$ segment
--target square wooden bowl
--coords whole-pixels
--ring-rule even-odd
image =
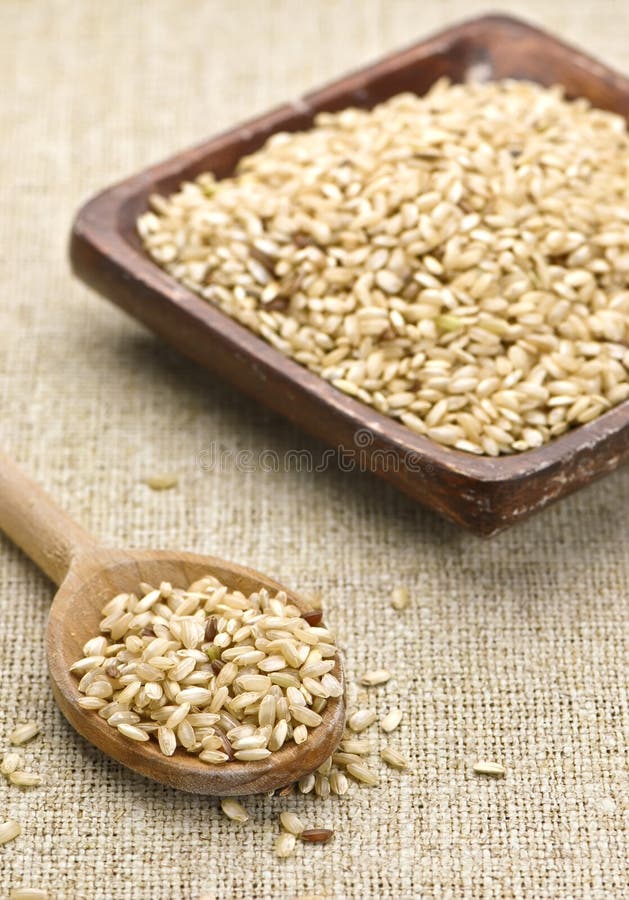
[[[374,472],[445,517],[480,534],[491,535],[617,467],[629,454],[629,400],[589,424],[580,426],[540,448],[502,458],[477,457],[441,446],[343,393],[287,357],[162,271],[143,251],[134,223],[153,192],[168,194],[207,169],[222,177],[231,173],[241,156],[256,151],[273,132],[308,129],[319,110],[335,111],[349,106],[370,107],[404,90],[422,94],[441,75],[460,82],[470,77],[487,80],[509,77],[529,79],[545,85],[561,83],[570,97],[585,96],[595,105],[629,117],[629,81],[592,58],[527,24],[506,16],[487,16],[453,27],[222,134],[110,187],[84,205],[77,215],[71,237],[71,261],[76,274],[183,353],[331,445],[345,449],[344,462]]]

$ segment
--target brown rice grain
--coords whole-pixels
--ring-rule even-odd
[[[358,755],[364,755],[370,753],[373,749],[373,742],[364,739],[344,738],[341,742],[339,746],[340,751],[346,753]]]
[[[391,605],[395,610],[400,611],[404,610],[410,603],[410,594],[407,588],[403,586],[395,587],[391,596]]]
[[[40,727],[35,721],[29,721],[25,723],[17,726],[9,733],[9,740],[12,745],[20,745],[29,741],[37,735],[40,731]]]
[[[226,797],[221,799],[221,808],[223,812],[228,818],[241,824],[249,820],[249,814],[239,801],[231,797]]]
[[[373,786],[377,785],[379,779],[367,766],[362,763],[353,763],[349,762],[347,766],[347,772],[356,780],[368,785]]]
[[[21,832],[21,826],[16,820],[8,820],[0,824],[0,845],[10,842],[19,836]]]
[[[326,843],[333,837],[334,833],[333,829],[317,828],[313,828],[311,829],[307,829],[301,832],[300,838],[303,842],[318,843]]]
[[[211,764],[215,764],[219,765],[229,761],[230,757],[228,754],[222,751],[210,749],[206,749],[199,753],[199,759],[204,762]]]
[[[266,748],[255,749],[243,750],[234,752],[235,759],[245,762],[250,762],[262,760],[270,756],[272,751]]]
[[[329,778],[330,789],[332,793],[339,796],[343,796],[347,793],[349,786],[348,780],[344,774],[337,770],[335,770],[330,773]]]
[[[22,787],[35,787],[40,786],[42,782],[42,778],[37,774],[18,769],[9,774],[8,778],[11,784]]]
[[[7,776],[11,775],[14,772],[19,769],[22,764],[23,760],[19,753],[11,752],[5,753],[0,764],[0,774]]]
[[[285,831],[297,836],[303,832],[304,826],[300,818],[295,812],[285,811],[280,814],[280,822]]]
[[[298,724],[293,730],[293,740],[297,745],[302,744],[306,742],[308,738],[308,731],[307,726],[303,724]]]
[[[48,900],[49,896],[48,891],[42,888],[23,887],[12,889],[9,896],[9,900]]]
[[[386,747],[380,751],[381,758],[390,766],[397,769],[404,769],[408,767],[408,762],[405,757],[396,750],[390,747]]]
[[[136,726],[124,723],[117,726],[117,730],[124,736],[134,741],[141,742],[149,740],[149,735]]]
[[[360,679],[360,684],[367,686],[377,686],[388,682],[392,676],[388,670],[384,669],[378,669],[366,672]]]
[[[389,733],[395,730],[399,725],[402,719],[403,715],[402,711],[398,708],[392,708],[384,717],[381,721],[380,726],[385,733]]]
[[[315,786],[315,775],[311,773],[301,777],[298,782],[298,786],[300,793],[307,794],[313,791]]]
[[[377,714],[374,710],[364,709],[360,709],[349,716],[347,723],[350,729],[356,732],[361,732],[367,728],[377,720]]]
[[[477,774],[485,775],[496,778],[503,778],[506,774],[506,769],[503,765],[490,761],[480,760],[473,765],[473,771]]]
[[[175,474],[169,473],[155,473],[144,478],[144,482],[152,491],[162,491],[171,489],[177,486],[179,479]]]
[[[277,837],[275,844],[275,855],[281,858],[289,857],[294,851],[296,844],[296,839],[295,834],[291,833],[288,831],[284,831]]]
[[[160,726],[157,731],[159,747],[162,753],[166,756],[172,756],[176,749],[177,743],[176,737],[174,731],[170,728],[166,726]]]

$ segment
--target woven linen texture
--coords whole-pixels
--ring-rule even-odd
[[[0,898],[21,885],[46,886],[55,900],[195,900],[203,894],[226,900],[291,900],[313,894],[329,900],[443,898],[620,898],[626,886],[628,791],[626,761],[629,472],[624,469],[492,540],[480,541],[439,520],[380,482],[360,473],[239,470],[228,462],[220,472],[204,466],[211,443],[230,452],[305,449],[320,457],[323,447],[178,356],[70,276],[65,246],[74,211],[85,197],[115,180],[394,48],[486,7],[476,0],[423,3],[407,0],[187,0],[90,2],[3,0],[0,56],[2,201],[0,205],[0,431],[2,445],[78,519],[112,545],[192,548],[249,564],[305,591],[322,590],[328,617],[346,651],[348,675],[387,664],[396,678],[368,695],[381,715],[394,703],[404,708],[404,723],[389,741],[413,760],[408,774],[382,768],[382,785],[325,802],[299,797],[246,799],[253,821],[239,827],[222,816],[215,800],[173,792],[122,769],[75,735],[55,707],[45,671],[44,634],[52,587],[9,542],[0,537],[0,750],[17,719],[31,715],[42,724],[42,735],[26,747],[27,765],[45,775],[45,787],[23,791],[0,782],[0,819],[17,818],[24,834],[0,849]],[[619,3],[532,0],[491,5],[525,15],[618,66],[626,65],[627,32]],[[326,846],[298,846],[295,856],[281,861],[271,853],[282,809],[294,809],[309,826],[334,827],[337,837]],[[472,774],[478,758],[501,761],[509,771],[501,782]],[[176,472],[177,488],[155,493],[141,479],[160,472]],[[399,614],[387,602],[396,584],[408,585],[413,603]]]

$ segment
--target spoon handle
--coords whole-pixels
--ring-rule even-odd
[[[0,527],[14,543],[20,547],[49,578],[58,585],[64,580],[72,560],[80,549],[95,545],[95,539],[75,522],[36,484],[32,481],[14,464],[12,460],[0,451]]]

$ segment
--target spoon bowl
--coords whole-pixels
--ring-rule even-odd
[[[155,741],[135,742],[124,737],[94,711],[79,707],[78,679],[69,671],[72,664],[83,656],[82,647],[88,639],[99,633],[102,606],[119,592],[137,592],[140,581],[156,585],[165,580],[183,589],[204,575],[213,575],[230,588],[248,594],[265,587],[272,595],[283,589],[291,602],[304,613],[313,612],[312,605],[292,591],[259,572],[215,557],[165,550],[113,550],[101,546],[66,515],[8,459],[0,454],[0,526],[60,586],[50,609],[46,638],[46,651],[53,692],[58,705],[69,722],[86,740],[129,768],[168,786],[195,793],[224,796],[266,792],[282,787],[317,769],[335,750],[341,738],[345,720],[344,697],[328,699],[319,727],[309,730],[308,740],[300,745],[289,743],[263,760],[252,762],[232,761],[219,765],[205,763],[179,747],[171,757],[164,756]],[[342,662],[338,653],[333,674],[344,684]]]

